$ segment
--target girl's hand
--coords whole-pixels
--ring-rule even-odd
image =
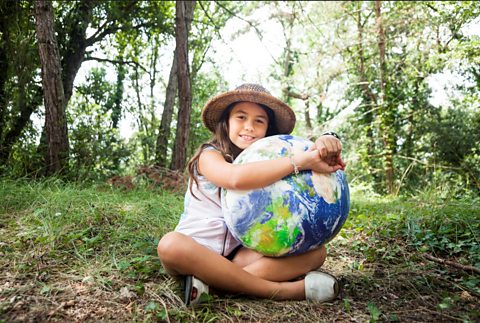
[[[293,158],[296,164],[300,170],[311,170],[315,172],[322,173],[331,173],[341,169],[343,170],[344,166],[332,158],[326,160],[321,158],[319,152],[314,145],[312,148],[307,151],[300,153],[295,154]]]
[[[320,158],[330,166],[334,166],[336,169],[339,165],[341,167],[337,169],[345,170],[346,165],[341,157],[342,145],[340,140],[333,136],[329,135],[325,135],[318,138],[315,143],[309,150],[317,150]]]

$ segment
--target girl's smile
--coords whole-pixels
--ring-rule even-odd
[[[268,127],[268,116],[265,110],[258,104],[250,102],[240,102],[235,105],[230,114],[229,121],[229,138],[235,146],[243,150],[249,146],[254,142],[264,137],[265,137]]]

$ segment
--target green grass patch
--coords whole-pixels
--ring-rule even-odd
[[[74,185],[54,182],[35,183],[4,181],[0,183],[0,195],[3,199],[0,211],[2,233],[9,243],[2,244],[1,251],[17,258],[21,262],[14,269],[29,271],[39,261],[44,260],[74,264],[77,272],[83,266],[84,270],[105,271],[119,271],[133,278],[150,277],[150,273],[162,270],[156,255],[156,246],[160,237],[166,232],[173,229],[182,210],[182,197],[165,191],[140,189],[127,192],[116,191],[102,185],[88,188],[80,188]],[[36,254],[25,264],[25,255]]]
[[[342,238],[363,236],[365,239],[357,239],[353,242],[352,249],[362,252],[368,261],[401,261],[399,254],[406,252],[428,253],[443,258],[453,258],[461,264],[470,265],[480,268],[480,200],[469,199],[452,201],[436,200],[425,201],[420,199],[384,198],[379,197],[369,198],[364,196],[354,195],[351,202],[351,213],[341,233]]]
[[[449,200],[439,199],[370,197],[366,194],[352,193],[350,216],[339,235],[329,244],[329,256],[324,268],[344,280],[345,286],[343,297],[330,305],[304,302],[277,302],[214,294],[205,305],[194,309],[184,308],[179,298],[178,286],[163,270],[156,254],[156,246],[162,235],[174,228],[183,210],[183,194],[140,186],[130,191],[116,190],[105,184],[86,186],[64,183],[56,179],[40,182],[1,179],[0,187],[0,320],[20,320],[41,321],[53,319],[89,321],[267,321],[286,320],[308,322],[340,320],[381,321],[474,321],[479,320],[480,278],[477,274],[428,260],[426,254],[462,265],[480,267],[479,237],[480,227],[480,199]]]

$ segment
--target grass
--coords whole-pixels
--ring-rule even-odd
[[[284,321],[307,322],[330,321],[480,321],[480,276],[473,272],[438,263],[425,258],[425,253],[463,265],[480,267],[479,237],[480,233],[480,199],[456,200],[413,198],[409,199],[369,197],[364,193],[352,193],[351,213],[342,231],[329,245],[329,256],[324,268],[341,278],[345,287],[341,298],[330,304],[320,304],[309,302],[278,302],[227,295],[212,295],[206,304],[194,309],[186,309],[179,298],[177,284],[165,274],[156,255],[155,248],[160,236],[174,228],[183,207],[183,194],[140,186],[130,191],[117,190],[105,185],[83,187],[52,180],[38,183],[1,179],[0,185],[0,321],[200,321],[204,322],[259,321]]]

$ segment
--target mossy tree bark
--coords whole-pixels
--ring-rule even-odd
[[[64,171],[67,164],[67,160],[69,148],[68,140],[67,125],[65,113],[66,100],[62,80],[62,72],[60,58],[54,26],[54,19],[53,6],[50,1],[42,0],[36,0],[34,4],[35,12],[36,28],[39,54],[41,65],[45,110],[45,125],[47,145],[46,164],[47,173],[52,174]]]
[[[176,170],[184,170],[186,163],[186,154],[188,145],[192,100],[188,53],[188,27],[193,19],[193,14],[195,5],[195,1],[176,1],[176,50],[178,57],[178,67],[177,65],[179,96],[179,108],[177,122],[176,136],[172,158],[171,169]]]

